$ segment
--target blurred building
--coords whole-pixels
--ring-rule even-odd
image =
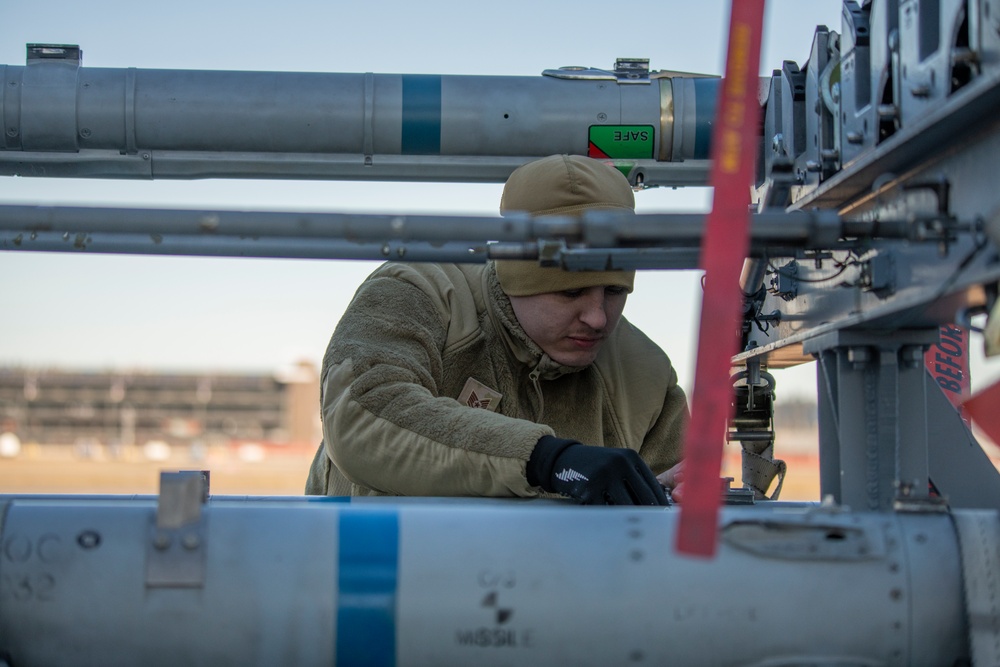
[[[308,361],[283,374],[267,375],[204,373],[88,372],[15,368],[0,369],[0,433],[12,434],[23,443],[117,446],[126,447],[154,442],[168,445],[206,446],[244,441],[315,446],[320,440],[318,372]]]

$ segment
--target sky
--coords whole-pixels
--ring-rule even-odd
[[[587,0],[565,3],[512,0],[499,4],[430,0],[418,3],[389,0],[377,3],[288,0],[278,3],[176,0],[168,3],[89,0],[7,0],[0,29],[0,64],[24,65],[26,42],[80,44],[85,67],[507,75],[536,76],[546,69],[572,65],[611,69],[618,57],[649,57],[651,68],[722,74],[729,0],[670,0],[639,5],[615,5]],[[279,372],[300,360],[320,361],[333,329],[357,286],[377,264],[351,261],[224,259],[0,252],[0,365],[110,370]],[[497,214],[501,184],[256,181],[112,181],[0,177],[0,203],[56,204],[389,213]],[[692,388],[701,278],[695,271],[646,271],[640,273],[624,314],[669,353],[687,390]],[[841,0],[769,0],[760,73],[767,74],[784,60],[806,61],[816,24],[839,30]],[[708,211],[709,188],[657,189],[636,193],[638,212]],[[778,395],[815,396],[815,363],[776,372]],[[984,364],[978,354],[973,387],[981,364],[985,375],[1000,375],[997,363]]]

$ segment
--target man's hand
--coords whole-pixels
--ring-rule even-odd
[[[587,446],[575,441],[544,436],[539,441],[532,453],[527,466],[528,482],[550,492],[560,493],[576,499],[583,504],[651,505],[668,505],[668,500],[659,482],[637,452],[627,449]]]
[[[656,476],[658,483],[670,490],[672,501],[681,502],[683,498],[683,481],[684,477],[683,460],[681,462]]]

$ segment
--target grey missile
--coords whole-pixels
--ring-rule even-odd
[[[63,497],[5,497],[0,508],[0,656],[12,667],[76,664],[127,665],[313,665],[790,665],[794,664],[949,665],[967,659],[978,628],[997,618],[988,603],[997,593],[998,524],[995,511],[859,513],[813,505],[777,504],[726,508],[720,524],[720,551],[712,561],[681,556],[672,549],[678,513],[670,508],[591,508],[552,502],[442,500],[361,502],[342,499],[210,499],[197,510],[166,517],[154,498]]]
[[[85,68],[79,46],[28,45],[27,66],[1,66],[0,109],[5,135],[0,145],[0,175],[109,178],[296,178],[502,182],[513,169],[531,159],[561,152],[610,158],[637,185],[701,185],[707,181],[710,132],[719,78],[672,73],[562,69],[546,70],[543,76],[516,76],[161,70],[129,68]]]

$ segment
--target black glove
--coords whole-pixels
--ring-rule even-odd
[[[578,500],[583,504],[643,505],[668,505],[668,499],[653,473],[637,453],[630,449],[609,448],[584,445],[576,441],[543,436],[532,451],[527,464],[527,478],[529,483],[550,492],[560,493]]]

